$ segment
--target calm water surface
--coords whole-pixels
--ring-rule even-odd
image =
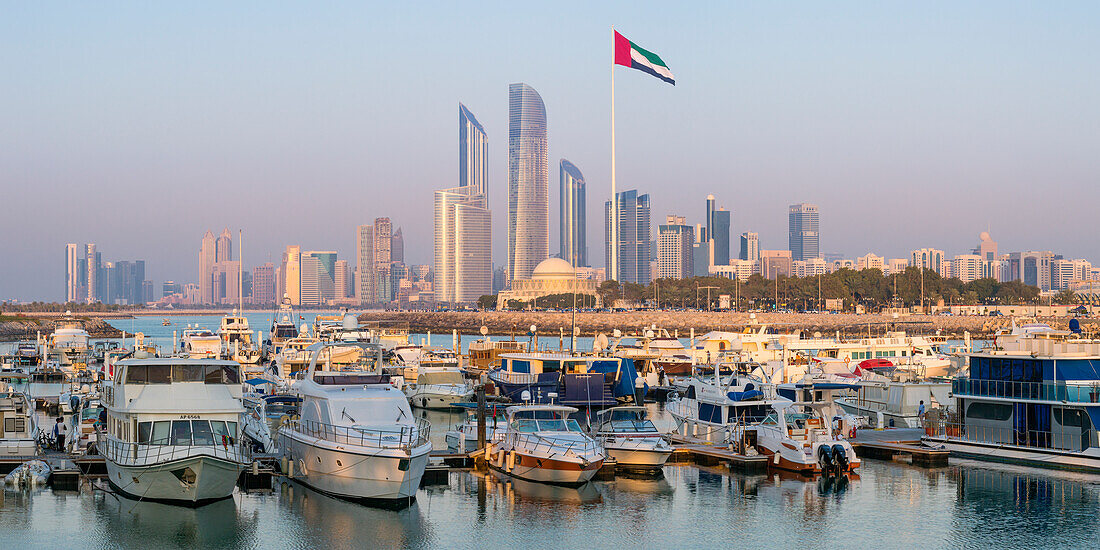
[[[668,466],[662,480],[619,479],[571,489],[503,480],[495,475],[461,471],[450,473],[448,484],[422,488],[411,508],[397,512],[374,509],[320,495],[292,482],[278,482],[272,491],[239,492],[233,498],[195,510],[120,499],[86,485],[79,491],[4,492],[0,506],[0,538],[5,548],[110,547],[311,548],[393,547],[436,548],[740,547],[761,548],[1094,548],[1100,539],[1100,476],[1078,475],[960,461],[936,471],[870,459],[859,476],[848,481],[808,480],[771,475],[747,476],[692,466]]]

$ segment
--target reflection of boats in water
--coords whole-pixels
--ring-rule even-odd
[[[494,471],[495,478],[500,483],[491,485],[498,485],[504,496],[514,496],[524,500],[573,504],[585,504],[598,503],[602,501],[602,495],[596,486],[592,483],[587,483],[575,487],[571,487],[528,481]]]
[[[231,546],[247,546],[249,538],[254,536],[256,519],[252,516],[239,513],[234,499],[224,499],[199,508],[186,508],[148,501],[122,500],[106,497],[98,500],[97,507],[105,517],[104,521],[97,522],[96,530],[104,530],[106,535],[103,539],[112,541],[109,545],[119,547],[151,547],[150,541],[157,541],[155,545],[200,548]]]
[[[346,501],[316,492],[295,480],[280,482],[276,488],[280,511],[299,520],[284,523],[280,528],[296,540],[313,540],[316,547],[342,547],[365,546],[376,548],[407,548],[422,545],[431,528],[426,525],[420,508],[415,501],[410,507],[397,511],[350,504]],[[323,535],[313,531],[323,527]]]

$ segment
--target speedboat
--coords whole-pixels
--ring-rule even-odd
[[[320,492],[342,498],[394,508],[408,506],[413,500],[426,467],[432,446],[428,438],[430,425],[424,420],[415,418],[403,393],[392,385],[388,375],[381,373],[381,347],[377,344],[363,342],[317,343],[311,348],[312,358],[303,377],[292,384],[288,393],[302,400],[300,417],[288,420],[278,430],[280,448],[287,459],[291,477]],[[358,360],[352,363],[335,363],[331,359],[337,346],[358,348]]]
[[[844,430],[835,430],[829,419],[821,413],[822,407],[787,401],[772,403],[772,409],[764,419],[757,423],[738,423],[731,432],[729,438],[743,449],[751,448],[760,454],[768,455],[771,467],[805,474],[834,473],[844,473],[858,468],[861,463],[850,443],[846,440]]]
[[[238,442],[238,422],[243,411],[240,366],[235,362],[212,359],[153,358],[124,360],[117,363],[114,379],[105,385],[104,394],[107,411],[106,433],[96,447],[105,458],[109,483],[116,492],[134,499],[190,506],[197,506],[230,497],[240,473],[249,461],[247,449]]]
[[[669,439],[658,431],[648,416],[647,408],[639,406],[621,406],[597,411],[596,420],[595,439],[602,445],[608,456],[616,461],[617,467],[638,470],[659,470],[667,461],[673,450]]]
[[[503,474],[528,481],[571,486],[582,485],[592,479],[603,465],[606,455],[598,443],[582,431],[580,425],[568,415],[578,412],[576,408],[557,405],[544,404],[540,405],[522,405],[509,407],[506,412],[508,426],[501,441],[487,447],[486,454],[490,468]]]
[[[474,392],[467,384],[461,370],[451,367],[420,367],[417,375],[416,382],[405,386],[404,390],[412,406],[425,409],[442,410],[449,410],[453,408],[459,403],[470,401]]]
[[[472,452],[478,450],[478,423],[476,410],[469,410],[466,414],[464,421],[456,425],[444,435],[449,450],[459,452]],[[500,441],[503,437],[506,430],[507,422],[503,409],[499,411],[495,408],[486,412],[485,436],[487,444]]]
[[[4,382],[0,382],[0,457],[21,456],[31,456],[36,455],[38,430],[33,404],[30,398],[24,393],[17,391],[10,385]]]

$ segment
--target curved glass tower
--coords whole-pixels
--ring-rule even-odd
[[[588,266],[586,239],[586,183],[579,169],[572,163],[564,158],[560,160],[560,257],[568,261],[575,267]]]
[[[460,165],[459,182],[460,187],[473,186],[473,192],[485,195],[486,207],[488,207],[488,145],[487,134],[476,118],[464,105],[459,103],[459,161]]]
[[[544,104],[539,94],[531,87],[521,82],[509,85],[509,187],[508,232],[508,274],[509,280],[530,278],[536,265],[549,256],[548,154],[546,114]]]

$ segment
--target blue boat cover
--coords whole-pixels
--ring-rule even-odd
[[[600,360],[593,361],[588,372],[603,373],[620,372],[619,381],[612,389],[612,393],[616,398],[621,397],[634,396],[635,382],[639,377],[633,360],[628,358]],[[648,385],[643,382],[644,389],[648,393]]]
[[[727,393],[727,397],[733,401],[743,401],[762,396],[764,395],[762,391],[753,389],[750,389],[742,392],[732,391]]]

